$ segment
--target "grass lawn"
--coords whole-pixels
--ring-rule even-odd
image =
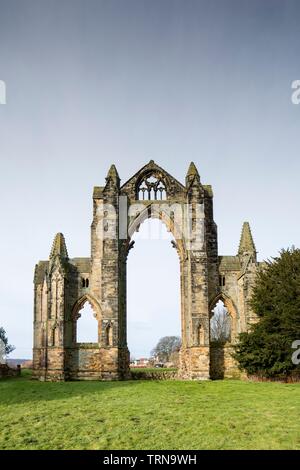
[[[157,381],[97,382],[43,383],[30,380],[28,373],[20,378],[13,378],[0,381],[0,449],[160,449],[300,449],[300,384],[290,384],[246,382],[234,380],[205,382]]]

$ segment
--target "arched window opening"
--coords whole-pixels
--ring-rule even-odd
[[[138,199],[141,200],[143,200],[148,199],[147,194],[147,187],[144,181],[143,181],[141,185],[139,187]]]
[[[105,331],[105,340],[106,346],[113,346],[113,329],[112,324],[108,324]]]
[[[220,275],[219,278],[219,285],[220,287],[224,287],[225,285],[225,277],[224,275]]]
[[[79,312],[79,317],[77,321],[77,327],[76,331],[77,335],[76,339],[77,343],[98,343],[98,326],[94,311],[92,307],[87,300],[83,305]]]
[[[200,323],[197,329],[197,345],[199,346],[203,346],[204,344],[204,330],[201,324]]]
[[[164,184],[160,181],[158,185],[157,186],[157,193],[155,199],[163,200],[166,199],[166,190]]]
[[[88,288],[89,286],[89,279],[87,278],[82,278],[81,283],[82,281],[82,288]]]
[[[212,311],[213,314],[210,321],[211,341],[216,342],[223,343],[231,341],[231,317],[228,311],[223,302],[220,299]]]
[[[56,345],[56,328],[54,327],[51,332],[51,345],[54,346]]]
[[[166,188],[165,183],[161,179],[156,177],[152,175],[153,176],[148,176],[143,179],[140,183],[137,189],[137,195],[139,200],[165,200],[167,196]]]

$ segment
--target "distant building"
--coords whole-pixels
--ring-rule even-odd
[[[140,358],[135,360],[129,365],[132,367],[141,368],[148,367],[150,363],[150,360],[147,358]]]

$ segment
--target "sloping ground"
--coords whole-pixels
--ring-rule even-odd
[[[267,383],[232,381],[199,382],[161,381],[95,382],[44,383],[33,381],[28,377],[12,378],[0,381],[0,449],[211,449],[300,449],[300,384]]]

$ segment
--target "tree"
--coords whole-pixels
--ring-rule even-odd
[[[3,327],[0,327],[0,362],[4,361],[5,356],[11,353],[15,348],[14,346],[8,344],[8,339],[5,331]]]
[[[252,309],[258,316],[258,322],[251,326],[250,330],[239,335],[239,341],[235,348],[234,358],[239,362],[240,368],[246,370],[247,374],[278,378],[285,377],[293,374],[300,375],[300,366],[292,360],[293,351],[292,346],[295,341],[300,340],[300,249],[291,248],[280,252],[280,256],[267,262],[265,268],[258,273],[254,287],[250,305]]]
[[[179,350],[181,346],[181,341],[180,337],[174,336],[166,336],[162,338],[161,338],[154,349],[151,351],[151,355],[157,357],[159,361],[164,362],[168,362],[172,353]]]

